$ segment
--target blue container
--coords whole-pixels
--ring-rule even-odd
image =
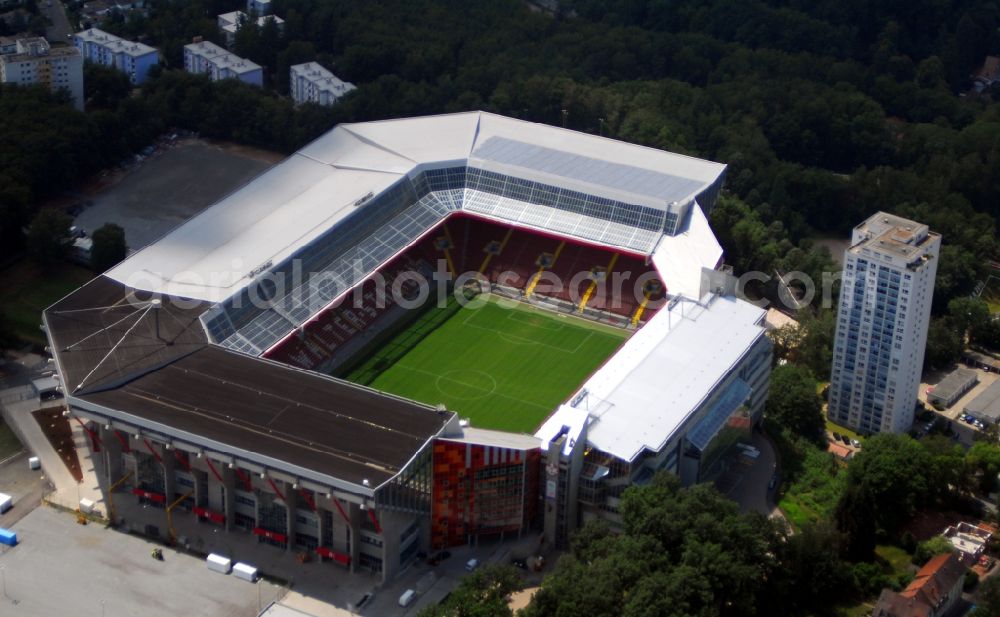
[[[16,532],[6,529],[0,528],[0,544],[11,546],[16,546],[18,542]]]

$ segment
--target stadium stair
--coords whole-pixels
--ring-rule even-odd
[[[499,246],[497,254],[502,254],[514,230],[511,226],[507,231]],[[485,273],[494,254],[492,253],[487,253],[478,271],[481,275]]]
[[[458,275],[453,259],[451,255],[450,249],[446,248],[443,251],[450,271],[453,277],[457,277]],[[455,246],[450,232],[446,223],[442,228],[450,246],[454,247]]]
[[[630,321],[631,327],[636,327],[640,320],[645,310],[650,298],[650,291],[644,292],[644,297],[634,313]]]
[[[580,302],[577,309],[581,314],[598,286],[598,282],[596,280],[592,280]],[[608,265],[604,270],[605,275],[605,279],[611,274],[620,254],[614,253]]]
[[[525,299],[530,298],[535,288],[540,280],[542,273],[546,270],[546,265],[541,265],[528,284],[525,290]],[[552,262],[547,267],[550,269],[555,266],[560,254],[566,245],[566,241],[561,241],[553,254]]]

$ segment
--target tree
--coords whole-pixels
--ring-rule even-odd
[[[84,94],[88,110],[96,108],[113,109],[119,101],[127,97],[132,89],[132,85],[127,75],[118,69],[104,66],[88,61],[84,66],[84,80],[85,90]]]
[[[127,254],[127,249],[124,230],[119,225],[112,223],[107,223],[92,233],[91,264],[92,268],[99,272],[104,272],[123,260]]]
[[[948,312],[952,322],[964,338],[970,332],[982,328],[990,319],[990,309],[986,302],[978,298],[965,296],[952,299],[948,304]]]
[[[525,617],[576,615],[615,616],[619,615],[714,616],[727,617],[778,612],[783,599],[782,591],[796,583],[787,581],[792,574],[785,557],[789,544],[782,525],[760,515],[740,513],[737,505],[706,484],[683,488],[673,474],[659,473],[645,486],[628,488],[621,498],[622,534],[611,534],[605,525],[587,524],[574,539],[572,553],[561,558],[525,611]]]
[[[49,267],[65,257],[72,243],[70,232],[72,220],[67,214],[55,209],[47,208],[41,210],[29,226],[27,237],[27,244],[30,255],[40,264]]]
[[[777,367],[772,371],[768,400],[766,404],[766,412],[768,419],[776,424],[810,440],[819,441],[824,431],[825,424],[822,414],[822,403],[817,391],[817,382],[808,369],[796,365],[786,364]]]
[[[451,594],[445,602],[428,606],[419,613],[419,617],[508,617],[513,614],[507,603],[507,597],[512,593],[523,589],[523,582],[517,569],[510,565],[487,565],[464,577],[461,583]]]
[[[864,449],[856,455],[848,469],[847,483],[848,489],[841,498],[836,515],[839,529],[848,536],[849,554],[856,558],[864,559],[868,557],[878,536],[886,537],[897,532],[900,526],[922,508],[934,502],[948,488],[934,485],[931,475],[933,467],[930,455],[922,445],[906,435],[878,434],[866,440]]]
[[[980,587],[978,596],[979,600],[975,610],[971,613],[971,617],[1000,617],[1000,577],[992,576],[983,581]]]
[[[918,566],[922,566],[933,557],[938,555],[950,553],[955,551],[954,547],[948,539],[942,536],[938,535],[918,544],[912,558],[913,563]]]
[[[963,343],[959,331],[949,318],[932,318],[928,327],[928,331],[924,365],[928,368],[942,369],[951,365],[962,355]]]
[[[976,441],[965,455],[966,472],[976,479],[978,489],[985,494],[992,492],[996,488],[998,475],[1000,471],[1000,447],[995,442],[981,441]]]

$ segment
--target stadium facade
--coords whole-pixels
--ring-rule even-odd
[[[718,282],[722,251],[706,221],[724,178],[724,165],[562,129],[477,112],[339,126],[157,241],[46,310],[43,318],[71,416],[85,425],[102,464],[109,500],[136,499],[159,521],[159,507],[196,516],[209,534],[221,528],[290,551],[310,551],[329,561],[391,577],[420,553],[496,534],[537,531],[558,546],[581,521],[597,516],[617,521],[617,500],[627,486],[642,483],[658,470],[671,470],[688,483],[710,480],[726,469],[730,447],[749,431],[762,412],[770,370],[770,346],[763,329],[764,310],[733,297]],[[406,318],[408,305],[463,286],[463,265],[484,285],[508,297],[634,330],[626,343],[530,436],[469,426],[450,410],[393,396],[328,376],[338,363],[377,344],[377,333]],[[570,291],[544,283],[543,278],[597,263]],[[604,282],[633,269],[633,297],[624,301]],[[538,237],[556,247],[546,253]]]

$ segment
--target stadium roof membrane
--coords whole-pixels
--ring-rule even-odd
[[[531,228],[550,228],[592,242],[646,255],[660,249],[672,255],[689,254],[693,244],[702,248],[694,254],[703,266],[716,267],[722,252],[700,211],[678,223],[677,236],[664,236],[661,221],[636,232],[635,217],[667,218],[668,210],[684,211],[699,195],[712,202],[726,170],[721,164],[564,129],[478,112],[340,125],[107,273],[110,277],[133,287],[218,303],[232,296],[254,281],[252,276],[284,261],[347,218],[371,204],[372,199],[404,179],[429,170],[460,167],[474,168],[490,178],[511,177],[535,184],[535,193],[520,200],[463,185],[435,192],[430,206],[437,217],[428,227],[451,211],[464,210]],[[588,212],[551,212],[555,196],[539,194],[538,185],[568,194],[593,196],[605,202],[631,205],[628,212],[608,215],[621,221],[597,219]],[[697,286],[677,292],[697,295]]]

